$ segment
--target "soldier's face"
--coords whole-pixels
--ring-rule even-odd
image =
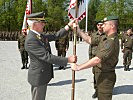
[[[127,34],[131,35],[130,34],[133,32],[131,31],[133,30],[129,29],[127,30]]]
[[[43,22],[37,22],[35,23],[36,25],[37,30],[38,28],[38,32],[43,32],[43,27],[44,29],[45,23]]]
[[[99,31],[103,31],[103,27],[101,26],[104,24],[97,24],[97,28]]]
[[[103,32],[108,33],[111,28],[111,24],[108,20],[106,23],[105,21],[102,27],[103,27]]]

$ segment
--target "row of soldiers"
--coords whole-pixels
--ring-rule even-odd
[[[124,52],[123,61],[124,69],[125,71],[129,71],[130,70],[129,67],[131,64],[132,55],[133,41],[132,43],[133,39],[132,30],[130,27],[129,29],[121,34],[121,47],[123,54]],[[55,41],[55,46],[57,51],[57,55],[59,56],[66,57],[66,53],[69,47],[70,34],[69,36],[67,35],[60,39]],[[22,62],[23,65],[21,69],[28,69],[27,65],[28,63],[28,55],[26,51],[24,49],[24,44],[26,33],[22,33],[24,34],[19,34],[18,41],[18,47],[21,54]],[[97,38],[99,40],[97,41],[99,44],[100,38],[105,36],[106,35],[102,33],[102,22],[97,22],[97,27],[98,31],[95,32],[90,34],[91,33],[87,33],[93,38]],[[95,56],[95,52],[97,48],[97,45],[91,45],[89,48],[89,58],[91,58]],[[61,66],[60,65],[59,70],[64,69],[67,67],[65,66]],[[94,70],[93,68],[93,72],[94,74]]]
[[[18,37],[18,36],[20,33],[20,31],[10,32],[4,31],[0,31],[0,40],[3,41],[17,41]]]

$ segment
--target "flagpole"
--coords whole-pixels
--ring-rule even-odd
[[[75,88],[75,71],[72,70],[72,91],[71,100],[74,100]],[[76,55],[76,48],[77,34],[77,28],[75,28],[74,33],[74,39],[73,50],[73,54]],[[77,18],[78,10],[78,0],[76,0],[76,6],[75,13],[76,11],[75,15],[75,18]]]
[[[86,0],[86,23],[85,32],[89,31],[87,30],[88,26],[88,0]]]
[[[30,2],[31,6],[30,4],[31,7],[30,10],[31,12],[30,13],[32,14],[32,0],[30,0],[31,4]]]

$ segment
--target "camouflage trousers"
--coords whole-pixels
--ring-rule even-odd
[[[126,50],[124,51],[123,60],[123,65],[126,66],[126,65],[130,66],[131,65],[132,55],[132,51],[130,50]]]
[[[23,50],[20,50],[22,62],[23,66],[24,65],[28,64],[28,55],[27,51]]]
[[[65,57],[66,57],[66,51],[64,49],[63,51],[59,50],[58,51],[58,56]]]

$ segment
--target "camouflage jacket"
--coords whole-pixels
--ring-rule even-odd
[[[25,36],[21,33],[18,38],[18,47],[20,50],[24,50],[25,38],[27,37]]]
[[[65,50],[69,48],[69,39],[68,35],[65,36],[55,41],[55,46],[57,50]]]
[[[124,34],[122,37],[121,42],[121,49],[123,49],[123,47],[128,49],[133,50],[133,35]]]

